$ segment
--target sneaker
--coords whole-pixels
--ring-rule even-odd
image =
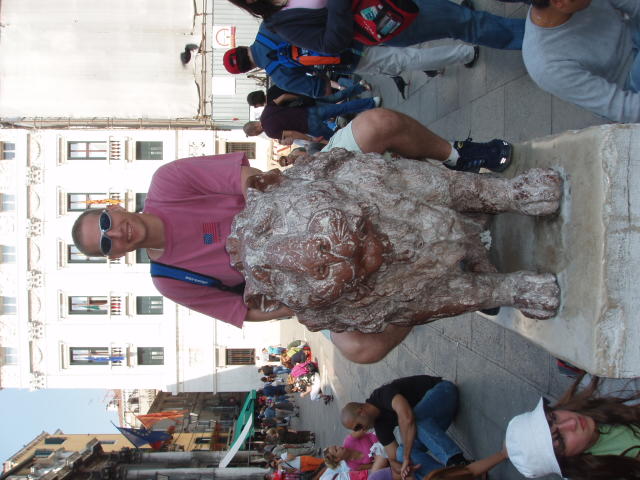
[[[440,70],[425,70],[424,72],[429,78],[433,78],[439,75],[444,73],[444,69]]]
[[[474,50],[474,55],[471,61],[468,62],[464,64],[465,69],[466,68],[472,68],[475,64],[478,59],[480,50],[479,46],[475,45],[473,46]]]
[[[373,97],[372,98],[376,108],[381,106],[382,101],[381,97],[377,96]]]
[[[501,172],[508,168],[511,162],[512,152],[513,149],[510,143],[500,139],[495,139],[485,143],[475,143],[470,137],[465,141],[455,141],[453,146],[457,150],[459,157],[454,167],[448,167],[454,170],[478,173],[482,167],[495,172]]]
[[[362,87],[363,87],[365,91],[371,91],[372,89],[371,85],[363,79],[358,82]]]
[[[396,75],[397,76],[392,76],[391,78],[394,82],[400,94],[403,99],[406,99],[405,93],[407,85],[408,85],[405,81],[402,76]]]

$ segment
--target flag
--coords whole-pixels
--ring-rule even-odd
[[[155,424],[163,420],[171,420],[175,422],[181,421],[188,412],[188,410],[185,409],[181,410],[173,410],[140,415],[135,416],[145,427],[150,428]]]
[[[171,439],[171,435],[165,432],[149,430],[144,428],[139,429],[119,427],[114,424],[114,425],[121,433],[126,438],[137,448],[146,444],[148,444],[154,449],[159,449],[164,442]]]

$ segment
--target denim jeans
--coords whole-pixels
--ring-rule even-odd
[[[634,92],[640,92],[640,55],[637,53],[640,52],[640,29],[636,29],[632,37],[632,39],[634,46],[634,51],[636,52],[636,56],[629,73],[629,77],[628,81],[629,85],[629,89]]]
[[[287,368],[282,366],[275,366],[273,370],[274,374],[281,374],[286,373],[286,374],[290,373],[290,369]]]
[[[449,0],[415,0],[419,8],[419,15],[408,28],[385,44],[391,46],[407,46],[431,40],[446,38],[452,38],[479,45],[500,49],[520,50],[522,46],[525,20],[501,17],[482,11],[475,11],[457,4]]]
[[[321,136],[328,140],[332,136],[334,132],[324,124],[324,120],[344,114],[351,113],[356,113],[376,107],[373,98],[366,98],[348,101],[340,104],[330,104],[318,103],[312,107],[308,107],[308,133],[313,136]],[[347,89],[341,92],[349,90]]]
[[[421,468],[415,472],[416,479],[420,480],[430,472],[445,465],[450,457],[463,452],[457,445],[446,433],[456,413],[458,404],[458,393],[456,385],[448,381],[442,381],[429,391],[425,395],[413,409],[416,426],[416,435],[411,452],[411,459],[413,464],[421,464]],[[404,448],[399,446],[397,456],[398,461],[402,462]]]
[[[349,97],[357,95],[365,91],[365,87],[357,82],[355,83],[351,82],[349,85],[345,86],[345,88],[334,93],[320,98],[316,98],[316,102],[328,103],[332,103],[334,104],[348,99]]]

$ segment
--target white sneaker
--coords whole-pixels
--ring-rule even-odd
[[[376,108],[381,106],[382,101],[381,97],[377,96],[376,96],[372,98],[374,99],[373,100]]]

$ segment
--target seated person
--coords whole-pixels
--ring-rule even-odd
[[[396,380],[373,391],[365,403],[350,402],[342,409],[341,420],[344,427],[353,431],[368,430],[374,427],[377,438],[383,446],[393,471],[405,478],[415,473],[416,480],[420,480],[431,471],[446,466],[467,463],[460,448],[446,433],[457,410],[458,402],[458,394],[456,386],[448,381],[426,375],[420,375]],[[399,447],[393,432],[396,425],[400,429],[403,445]]]
[[[527,16],[523,48],[523,59],[530,76],[542,89],[562,99],[616,122],[640,122],[640,60],[637,55],[640,44],[640,31],[637,26],[640,19],[640,2],[633,0],[532,0],[532,5]]]

